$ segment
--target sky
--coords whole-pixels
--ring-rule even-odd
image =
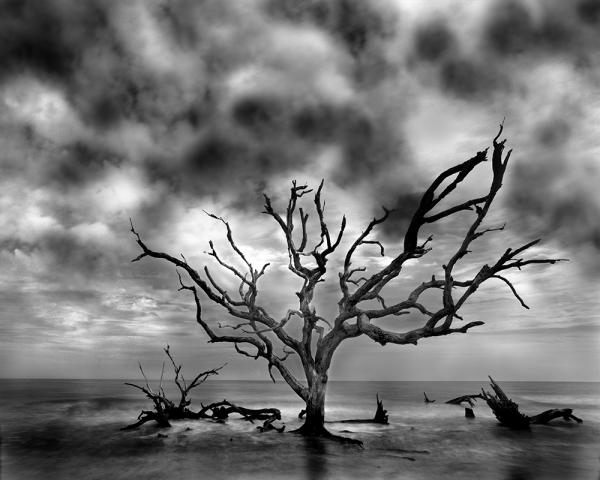
[[[228,219],[238,244],[254,265],[272,262],[261,284],[260,302],[277,318],[296,305],[297,280],[288,270],[284,240],[272,219],[262,213],[262,192],[269,193],[276,208],[283,209],[292,179],[315,186],[323,179],[326,216],[333,227],[346,213],[348,224],[342,247],[347,247],[384,205],[397,211],[375,235],[387,248],[383,259],[375,248],[362,248],[356,259],[374,270],[397,253],[416,198],[441,171],[491,145],[503,118],[508,146],[514,149],[503,187],[486,221],[489,228],[507,223],[504,231],[484,236],[454,272],[466,276],[498,258],[506,249],[542,237],[531,255],[570,259],[551,266],[531,266],[509,276],[530,309],[523,309],[504,284],[488,282],[461,311],[465,321],[486,321],[468,333],[422,340],[417,346],[379,345],[365,337],[346,341],[336,354],[330,373],[331,380],[482,380],[488,375],[500,380],[600,380],[600,1],[522,0],[428,0],[211,0],[43,1],[4,0],[0,10],[0,377],[57,378],[136,378],[139,360],[150,376],[159,376],[166,343],[190,373],[227,363],[219,378],[268,380],[265,362],[237,355],[231,344],[211,344],[196,322],[192,299],[180,290],[174,267],[153,259],[130,263],[140,252],[129,229],[130,217],[149,247],[183,255],[200,270],[206,264],[228,288],[236,289],[235,281],[217,268],[206,253],[210,239],[225,259],[236,261],[226,245],[223,225],[206,215],[205,210]],[[431,252],[405,269],[389,299],[440,272],[468,225],[469,215],[458,216],[421,233],[434,235]],[[316,300],[319,312],[331,319],[341,292],[335,288],[341,257],[336,258]],[[491,172],[486,162],[456,195],[457,199],[485,193]],[[227,323],[222,311],[205,304],[205,318]],[[411,316],[381,323],[401,329],[419,320]]]

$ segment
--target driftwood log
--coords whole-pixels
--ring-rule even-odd
[[[221,420],[227,419],[230,414],[236,413],[243,417],[246,420],[253,422],[253,420],[281,420],[281,413],[279,409],[273,408],[269,408],[253,409],[239,406],[225,399],[222,401],[213,403],[206,406],[203,405],[201,410],[195,413],[192,412],[192,418],[207,418]]]
[[[583,420],[579,418],[572,414],[573,409],[567,408],[562,409],[551,409],[543,412],[537,415],[529,417],[532,424],[546,424],[550,421],[557,418],[562,418],[566,421],[574,420],[578,423],[582,423]]]
[[[574,420],[579,424],[583,421],[572,414],[573,410],[569,408],[557,409],[551,409],[530,417],[520,412],[518,408],[518,404],[513,401],[506,395],[498,384],[490,377],[489,377],[493,391],[493,394],[482,389],[482,395],[498,420],[503,425],[515,429],[528,429],[531,424],[546,424],[552,420],[558,418],[562,418],[567,421]]]
[[[278,432],[279,433],[283,433],[285,429],[285,425],[280,426],[278,427],[272,424],[278,419],[274,417],[272,417],[266,420],[265,420],[262,426],[258,426],[257,429],[258,430],[262,433],[267,431],[274,430]]]
[[[376,411],[373,418],[365,419],[354,419],[342,420],[334,423],[368,423],[383,424],[387,425],[389,423],[388,420],[387,410],[384,410],[382,400],[380,400],[377,393],[376,399],[377,403]]]
[[[478,398],[481,399],[485,399],[482,394],[474,394],[472,395],[463,395],[452,399],[445,402],[447,404],[460,405],[464,402],[469,404],[471,408],[474,407],[474,403]]]
[[[175,376],[173,380],[179,391],[179,402],[174,402],[168,398],[163,386],[164,370],[164,362],[159,385],[156,391],[152,389],[140,363],[139,368],[145,381],[144,386],[126,382],[125,384],[141,390],[153,402],[154,410],[142,410],[135,423],[125,426],[120,430],[128,430],[135,429],[147,422],[152,421],[156,422],[159,427],[171,427],[170,420],[191,419],[203,419],[225,420],[233,413],[237,413],[247,421],[262,420],[273,422],[282,418],[279,410],[275,408],[252,409],[239,406],[227,400],[213,403],[203,407],[197,413],[189,409],[191,402],[189,395],[191,390],[204,382],[209,377],[216,374],[226,365],[197,374],[192,381],[188,383],[181,372],[183,366],[177,364],[170,352],[168,344],[164,350],[172,365]],[[264,424],[265,430],[276,428],[274,427],[268,428]]]
[[[426,393],[424,392],[423,391],[424,399],[424,403],[429,404],[429,403],[433,403],[437,400],[434,399],[434,400],[429,399]]]

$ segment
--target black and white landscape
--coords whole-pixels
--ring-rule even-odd
[[[593,0],[448,1],[376,0],[156,0],[32,1],[1,0],[0,5],[0,313],[1,469],[5,478],[134,478],[140,475],[161,478],[598,478],[600,419],[600,147],[600,2]],[[445,401],[490,390],[490,375],[501,390],[476,398],[473,418],[465,418],[465,401],[449,406]]]

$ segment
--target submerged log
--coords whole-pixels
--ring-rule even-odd
[[[388,419],[387,410],[384,410],[382,401],[379,399],[378,394],[376,396],[377,406],[375,414],[373,418],[367,419],[354,419],[342,420],[334,423],[368,423],[383,424],[387,425],[389,423]]]
[[[283,433],[285,429],[285,425],[280,426],[278,427],[272,424],[277,420],[274,416],[264,421],[263,425],[262,426],[258,426],[257,428],[261,433],[273,430],[278,432],[279,433]]]
[[[228,418],[230,414],[235,413],[239,414],[246,420],[252,422],[255,420],[270,420],[272,421],[281,419],[281,413],[279,409],[273,408],[269,408],[253,409],[239,406],[225,399],[222,401],[213,403],[203,407],[199,412],[193,414],[195,418],[201,418],[224,419]]]
[[[535,416],[529,417],[532,424],[546,424],[552,420],[558,418],[562,418],[566,421],[574,420],[578,423],[582,423],[584,421],[572,414],[573,410],[569,408],[564,408],[562,409],[551,409],[543,412]]]
[[[159,427],[170,427],[171,425],[169,422],[167,417],[156,412],[152,411],[145,411],[143,410],[138,417],[138,421],[125,427],[121,428],[121,430],[128,430],[135,429],[149,421],[155,421]]]
[[[481,394],[474,394],[472,395],[463,395],[452,399],[445,402],[447,404],[460,405],[464,402],[465,403],[469,403],[470,407],[474,407],[474,401],[479,398],[480,399],[485,399],[483,395]]]

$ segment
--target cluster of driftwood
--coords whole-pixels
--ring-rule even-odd
[[[468,404],[471,408],[466,407],[465,412],[466,417],[474,417],[472,408],[477,399],[485,400],[498,420],[500,424],[515,429],[527,429],[532,424],[546,424],[555,419],[561,418],[566,421],[575,420],[578,424],[583,421],[574,415],[572,408],[557,408],[547,410],[539,414],[532,416],[528,416],[520,412],[517,404],[507,396],[498,384],[490,377],[489,377],[493,393],[483,390],[480,394],[464,395],[449,400],[444,403],[457,405]],[[425,394],[425,402],[429,404],[427,397]]]
[[[190,409],[191,400],[189,396],[191,390],[203,383],[212,375],[217,375],[223,366],[197,374],[192,381],[188,383],[181,372],[183,366],[176,363],[168,345],[164,350],[172,366],[174,374],[173,380],[179,391],[179,401],[172,401],[166,394],[163,384],[164,372],[164,362],[158,388],[153,390],[140,363],[139,368],[145,382],[144,386],[126,382],[126,384],[142,391],[152,402],[153,410],[142,410],[136,421],[120,430],[130,430],[135,429],[148,422],[153,421],[160,427],[171,427],[171,420],[193,419],[210,419],[222,422],[234,413],[253,423],[256,420],[260,420],[264,423],[256,428],[261,432],[272,430],[282,433],[285,429],[285,425],[278,425],[273,422],[281,420],[281,411],[276,408],[268,408],[254,409],[243,407],[225,399],[202,407],[198,412]],[[377,406],[374,418],[342,420],[336,423],[365,423],[388,424],[387,410],[383,409],[383,402],[376,396]],[[340,439],[352,443],[363,445],[360,441],[332,435],[332,438]],[[302,410],[298,417],[302,419],[306,410]]]
[[[153,410],[142,410],[135,423],[125,426],[121,430],[129,430],[137,428],[147,422],[154,421],[161,427],[171,427],[170,420],[191,419],[210,419],[222,421],[234,413],[249,421],[264,420],[263,426],[256,427],[261,431],[276,430],[282,433],[286,426],[277,427],[272,423],[282,418],[280,410],[273,408],[252,409],[239,406],[227,400],[212,403],[203,407],[198,411],[192,411],[189,407],[191,403],[189,397],[190,391],[201,384],[213,375],[217,375],[223,366],[197,374],[191,382],[186,381],[181,371],[183,365],[177,365],[167,346],[164,350],[172,366],[175,375],[174,382],[179,391],[179,398],[177,402],[168,398],[163,386],[164,368],[164,362],[158,388],[155,392],[151,387],[141,365],[139,367],[145,382],[144,386],[131,383],[125,384],[143,391],[153,404]]]
[[[168,398],[163,386],[164,368],[163,364],[159,386],[156,391],[152,389],[141,365],[139,367],[145,382],[144,386],[131,383],[126,384],[142,391],[153,402],[153,410],[142,410],[135,423],[125,426],[122,430],[134,429],[150,421],[154,421],[159,427],[171,427],[170,420],[191,419],[208,419],[223,421],[234,413],[251,422],[262,419],[263,425],[256,428],[262,432],[272,430],[283,432],[286,425],[277,426],[274,422],[282,419],[280,409],[272,408],[254,409],[243,407],[225,399],[202,407],[199,411],[194,411],[189,408],[191,403],[189,396],[191,390],[203,383],[212,375],[217,375],[223,366],[197,374],[192,381],[188,383],[181,372],[183,366],[176,364],[168,345],[164,350],[172,366],[174,374],[174,383],[179,391],[179,398],[177,402]],[[449,400],[444,403],[462,406],[466,403],[465,417],[475,417],[472,409],[477,399],[485,400],[500,423],[513,429],[526,429],[532,424],[546,424],[552,420],[561,418],[567,421],[574,420],[581,424],[581,419],[575,416],[571,408],[551,409],[533,416],[528,416],[520,412],[517,404],[509,398],[495,381],[489,376],[493,393],[482,389],[481,393],[463,395]],[[374,418],[341,420],[335,423],[363,423],[388,424],[388,415],[377,393],[377,406]],[[436,402],[424,393],[424,402],[427,404]],[[298,416],[301,419],[304,415],[306,410],[302,410]],[[345,439],[361,444],[358,440]]]

